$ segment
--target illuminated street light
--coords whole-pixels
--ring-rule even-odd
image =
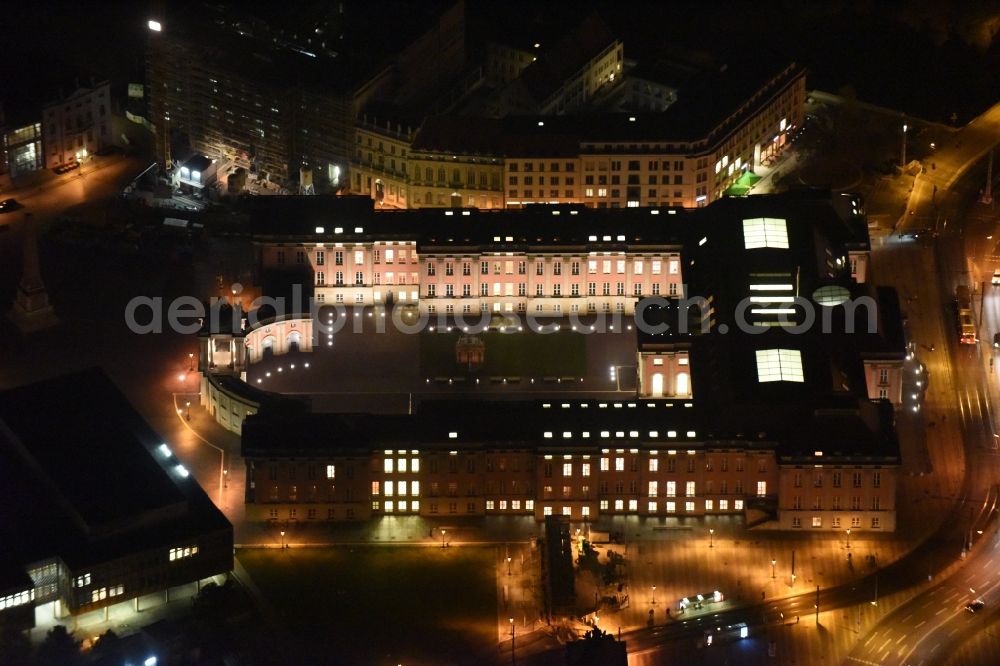
[[[710,548],[714,548],[714,529],[709,529],[710,537]]]
[[[284,536],[285,538],[285,531],[281,529],[280,533],[281,541],[281,548],[284,549],[285,547]]]
[[[774,579],[776,578],[775,569],[776,563],[776,559],[772,559],[771,562],[772,571],[772,575],[771,578]]]
[[[655,591],[656,593],[656,584],[652,585],[652,605],[655,606],[656,604]]]
[[[191,420],[190,405],[191,405],[190,401],[186,401],[186,420],[189,421]]]
[[[846,532],[846,548],[850,550],[850,537],[851,529],[847,527]]]
[[[512,575],[511,564],[511,557],[507,555],[506,561],[507,559],[508,569],[508,576]]]
[[[162,26],[160,22],[155,20],[149,20],[147,24],[150,31],[157,32],[162,32]]]
[[[446,529],[442,529],[440,530],[441,536],[441,547],[444,548],[446,547],[445,537],[446,533]]]

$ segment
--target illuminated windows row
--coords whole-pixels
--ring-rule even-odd
[[[405,513],[408,512],[419,512],[420,508],[420,502],[417,500],[411,501],[401,500],[397,502],[392,500],[386,500],[384,503],[384,510],[386,513],[401,512]],[[373,509],[378,510],[377,502],[373,502]]]
[[[124,586],[120,584],[116,586],[99,588],[92,590],[91,599],[91,603],[95,603],[103,600],[107,598],[111,598],[122,595],[124,592]]]
[[[5,609],[23,605],[30,603],[34,601],[35,595],[34,590],[32,589],[0,597],[0,611]]]
[[[509,509],[514,511],[518,511],[522,510],[522,500],[501,500],[497,501],[493,500],[486,500],[485,507],[487,511],[491,511],[496,510],[505,511]],[[527,511],[534,511],[534,500],[530,499],[523,502],[523,508]]]
[[[386,480],[384,483],[384,497],[391,497],[395,495],[404,496],[410,495],[416,497],[420,496],[420,482],[415,480],[409,482],[401,480],[400,481]],[[371,490],[373,496],[378,496],[383,487],[378,481],[371,482]]]
[[[397,472],[404,473],[408,472],[417,473],[420,471],[420,460],[416,456],[408,459],[403,457],[395,458],[386,457],[384,460],[384,473],[392,473]],[[403,451],[399,451],[400,454],[406,453]],[[417,454],[414,450],[411,454]]]
[[[78,588],[89,586],[91,583],[91,575],[92,574],[89,573],[78,576],[72,580],[72,586]]]
[[[169,551],[169,561],[175,561],[191,557],[197,554],[199,550],[197,546],[192,546],[188,547],[183,547],[171,548]]]

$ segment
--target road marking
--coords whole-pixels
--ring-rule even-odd
[[[950,632],[948,634],[949,637],[954,635],[956,633],[961,629],[961,627],[957,627]]]
[[[931,600],[921,606],[921,608],[926,608],[931,605],[935,603],[933,600]]]
[[[905,633],[900,636],[900,638],[896,641],[896,645],[898,645],[906,638],[906,634]]]
[[[886,659],[890,653],[890,650],[886,650],[882,655],[880,659],[880,663],[884,663]]]
[[[869,638],[864,644],[865,645],[866,649],[873,639],[874,640],[877,635],[877,633],[873,633]]]
[[[947,610],[946,608],[941,608],[936,614],[935,612],[935,616],[939,615]]]
[[[933,648],[931,648],[930,652],[933,653],[940,645],[940,641],[939,643],[935,644]]]
[[[903,618],[902,622],[906,622],[913,617],[913,613],[912,613],[904,618]]]
[[[918,629],[925,624],[928,621],[924,620],[915,626],[915,629]]]
[[[885,649],[891,641],[891,637],[884,642],[880,648],[878,648],[878,651],[881,651]],[[884,657],[883,660],[884,662]]]

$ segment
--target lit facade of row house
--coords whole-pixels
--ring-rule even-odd
[[[397,207],[518,207],[534,203],[574,203],[596,208],[659,206],[699,207],[721,198],[726,190],[745,174],[768,166],[785,149],[804,120],[805,71],[793,63],[785,66],[731,109],[699,109],[700,102],[681,100],[661,114],[622,113],[587,116],[513,117],[500,120],[428,117],[407,147],[392,129],[358,127],[358,141],[423,155],[425,164],[411,164],[408,171],[382,175],[393,188],[409,187],[405,206],[397,197],[382,205]],[[363,175],[354,179],[353,193],[377,196],[368,181],[373,160],[378,158],[362,144],[355,166]]]

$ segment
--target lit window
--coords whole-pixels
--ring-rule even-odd
[[[394,482],[388,479],[385,483],[385,488],[384,493],[386,497],[392,497],[394,494]]]
[[[547,506],[543,507],[543,514],[544,516],[548,516],[552,515],[552,507],[550,506]]]
[[[390,500],[385,502],[384,510],[388,513],[392,513],[394,510],[394,502]]]
[[[615,457],[615,471],[624,471],[624,458],[620,457]]]
[[[198,546],[190,546],[188,547],[183,547],[171,548],[169,551],[169,560],[174,561],[191,557],[198,553]]]
[[[566,477],[572,476],[572,463],[563,463],[563,476]]]
[[[373,481],[371,484],[371,494],[374,496],[378,496],[380,493],[380,481]]]
[[[420,481],[411,481],[410,486],[411,496],[419,496]]]
[[[686,497],[694,497],[696,494],[696,482],[692,481],[688,481],[686,484]]]
[[[608,471],[609,469],[609,459],[607,458],[602,458],[600,461],[600,467],[601,471]]]
[[[667,501],[666,504],[666,511],[669,513],[675,513],[676,511],[676,503],[673,501]]]
[[[384,473],[392,473],[394,468],[393,460],[389,458],[384,459]]]
[[[713,509],[714,504],[713,500],[709,499],[708,499],[706,500],[705,501],[705,510],[708,511],[712,511]]]
[[[525,509],[531,511],[535,510],[534,509],[534,500],[525,500]]]
[[[400,496],[408,496],[408,485],[407,481],[398,481],[397,486],[397,494]]]
[[[583,463],[582,466],[582,476],[585,477],[589,477],[590,475],[590,463]]]
[[[486,500],[485,504],[486,506],[486,510],[490,511],[494,510],[495,506],[495,504],[494,500]]]
[[[742,511],[744,507],[744,501],[741,499],[736,499],[738,500],[734,500],[734,510],[738,511]]]
[[[630,499],[629,502],[629,511],[634,512],[638,510],[638,501],[634,499]]]
[[[778,349],[768,349],[766,350],[756,350],[756,359],[758,375],[758,381],[761,383],[779,381],[804,382],[801,353],[799,350]]]
[[[410,461],[410,471],[417,474],[420,470],[420,463],[419,458],[412,458]]]
[[[770,248],[789,249],[786,220],[779,218],[754,218],[743,220],[743,225],[745,249]]]
[[[397,459],[397,472],[407,472],[407,459],[403,458]]]
[[[649,472],[658,472],[658,459],[654,458],[650,458],[649,463]]]
[[[586,506],[583,506],[581,512],[582,510],[582,515],[584,518],[589,517],[590,513],[590,507]]]
[[[567,516],[571,516],[571,507],[567,506],[563,506],[562,509],[562,515]]]
[[[648,497],[657,497],[658,491],[658,481],[648,481]]]
[[[615,507],[615,511],[623,511],[624,509],[624,501],[620,499],[616,499],[614,507]]]
[[[767,485],[766,481],[757,481],[757,497],[764,497],[767,493]]]
[[[694,512],[695,510],[695,503],[692,501],[686,501],[685,504],[685,511],[688,512]]]
[[[326,475],[328,479],[335,479],[335,465],[326,465]]]

